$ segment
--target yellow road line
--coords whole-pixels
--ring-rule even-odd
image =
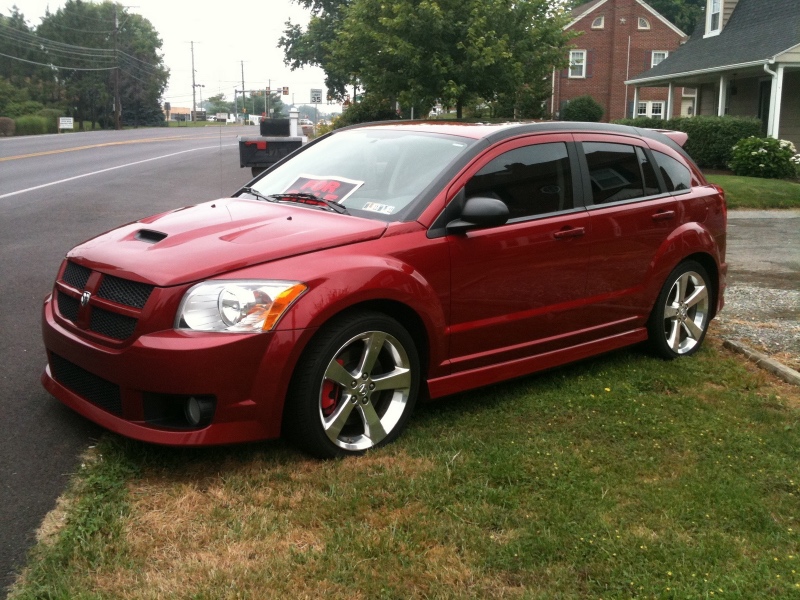
[[[198,137],[186,136],[171,136],[160,138],[149,138],[138,140],[132,140],[113,142],[77,147],[46,151],[28,154],[5,157],[0,157],[0,162],[36,157],[97,148],[112,146],[133,144],[166,141],[171,141],[183,139],[201,139],[212,136],[202,136]]]

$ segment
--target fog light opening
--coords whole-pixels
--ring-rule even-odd
[[[198,398],[191,396],[186,401],[184,405],[184,414],[188,424],[192,427],[196,427],[207,424],[210,422],[214,412],[214,401],[207,398]]]

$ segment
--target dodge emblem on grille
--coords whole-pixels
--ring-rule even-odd
[[[91,293],[87,291],[84,291],[81,297],[80,303],[82,307],[85,307],[89,302],[91,297]]]

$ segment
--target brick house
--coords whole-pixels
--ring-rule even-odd
[[[633,90],[625,82],[635,76],[650,69],[665,59],[688,38],[685,34],[642,0],[593,0],[572,10],[573,20],[563,29],[581,34],[572,40],[573,47],[570,51],[570,67],[553,73],[553,92],[550,111],[556,118],[570,99],[589,94],[604,108],[603,121],[609,121],[629,117],[637,115],[652,116],[666,116],[667,104],[667,90],[655,88],[642,90],[634,108]],[[673,106],[683,106],[682,95],[687,92],[686,113],[693,105],[689,90],[675,89]]]
[[[706,0],[706,20],[702,27],[698,27],[689,41],[662,63],[650,70],[628,78],[628,84],[643,98],[655,89],[691,86],[697,89],[697,115],[728,115],[757,117],[762,120],[764,135],[792,141],[800,146],[800,24],[800,0]]]

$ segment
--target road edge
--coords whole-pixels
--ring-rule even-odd
[[[748,347],[740,342],[728,339],[723,339],[723,347],[744,355],[758,366],[772,373],[788,383],[795,385],[800,386],[800,372],[797,371],[767,356]]]

